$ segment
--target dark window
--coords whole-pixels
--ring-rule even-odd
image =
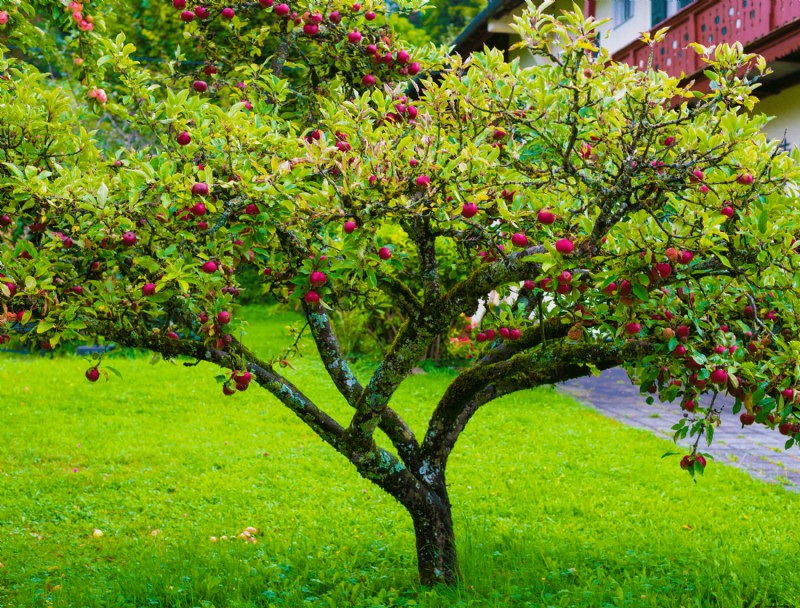
[[[614,0],[613,8],[614,10],[614,26],[616,27],[627,21],[633,17],[634,4],[633,0]]]
[[[651,25],[654,26],[667,19],[667,0],[651,0]]]
[[[696,1],[697,0],[651,0],[651,26],[653,27],[665,20],[677,12]]]

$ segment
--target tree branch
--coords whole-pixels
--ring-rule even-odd
[[[653,352],[657,345],[645,340],[631,340],[621,345],[584,343],[574,344],[559,343],[534,352],[524,351],[507,360],[486,366],[473,368],[455,380],[447,390],[434,411],[428,431],[422,445],[423,466],[435,473],[444,469],[449,454],[467,423],[480,407],[499,397],[515,392],[547,384],[552,384],[587,375],[591,364],[601,370],[612,368],[623,362],[638,359]]]
[[[351,406],[355,408],[364,389],[352,371],[346,359],[342,356],[340,344],[331,325],[329,317],[320,305],[313,306],[305,302],[303,306],[313,336],[326,370],[337,388]],[[414,468],[419,459],[418,449],[419,445],[412,430],[395,411],[387,407],[380,416],[379,427],[388,436],[404,463],[408,466]]]

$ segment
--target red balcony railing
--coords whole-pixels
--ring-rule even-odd
[[[800,0],[698,0],[656,26],[652,31],[666,27],[670,28],[663,42],[656,45],[653,60],[653,67],[665,71],[674,76],[690,76],[703,69],[704,65],[694,50],[686,46],[694,41],[707,46],[724,42],[731,43],[738,40],[748,51],[762,54],[769,62],[800,49]],[[649,46],[637,40],[621,49],[613,55],[614,60],[645,68],[651,51]]]

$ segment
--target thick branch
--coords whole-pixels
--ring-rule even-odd
[[[435,245],[435,237],[428,218],[418,218],[414,223],[414,228],[412,235],[415,243],[420,264],[421,278],[426,302],[433,302],[440,296],[440,277]]]
[[[243,365],[254,375],[257,382],[291,410],[318,434],[321,438],[339,451],[343,450],[342,438],[345,432],[342,426],[318,407],[289,381],[273,370],[269,364],[259,359],[256,355],[237,343],[231,345],[231,352],[212,348],[194,340],[174,340],[158,334],[141,335],[134,331],[124,331],[98,327],[93,329],[97,334],[106,336],[125,346],[140,348],[159,353],[167,357],[185,356],[204,361],[232,370],[241,369]]]
[[[622,362],[638,359],[654,352],[656,344],[643,340],[632,340],[620,345],[583,343],[569,344],[562,342],[534,352],[522,352],[505,361],[483,367],[473,368],[453,382],[440,401],[432,417],[428,432],[423,442],[423,464],[434,472],[444,470],[449,454],[467,423],[480,407],[499,397],[515,392],[547,384],[552,384],[587,375],[591,364],[601,370],[619,366]]]
[[[204,361],[232,370],[241,369],[243,365],[253,374],[256,382],[292,411],[328,444],[347,457],[363,477],[369,479],[407,506],[424,501],[430,492],[395,456],[371,442],[364,449],[352,450],[345,440],[345,430],[340,424],[319,408],[292,383],[273,370],[270,365],[236,342],[230,346],[236,352],[229,352],[208,347],[199,342],[187,340],[175,340],[155,334],[142,336],[135,332],[125,332],[98,326],[91,329],[123,345],[158,352],[167,357],[185,356]]]
[[[543,247],[537,246],[508,256],[496,262],[484,265],[426,309],[425,315],[410,318],[398,335],[390,351],[376,370],[368,385],[362,393],[357,404],[357,410],[347,430],[348,440],[357,443],[369,442],[381,416],[398,386],[407,378],[419,358],[435,336],[447,330],[451,322],[465,309],[474,310],[480,297],[499,285],[516,280],[523,276],[536,276],[540,268],[538,264],[524,260],[528,256],[546,251]]]
[[[399,333],[390,351],[376,370],[367,386],[362,392],[356,406],[357,410],[347,430],[348,440],[356,444],[364,444],[370,441],[376,427],[387,408],[389,401],[397,388],[410,374],[418,359],[436,334],[439,326],[430,322],[424,323],[417,318],[412,318],[404,326]]]
[[[338,339],[331,325],[329,317],[321,306],[313,306],[304,302],[304,308],[312,333],[325,367],[337,388],[352,407],[356,407],[358,400],[364,389],[355,376],[342,353]],[[418,462],[418,443],[412,430],[393,409],[387,407],[380,417],[379,426],[389,438],[403,461],[408,466],[414,467]]]
[[[422,309],[422,304],[416,296],[406,284],[391,276],[385,275],[378,276],[378,287],[392,299],[393,303],[397,305],[410,317],[418,315]]]

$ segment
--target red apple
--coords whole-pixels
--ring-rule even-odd
[[[511,241],[514,246],[519,247],[526,247],[528,244],[528,239],[526,235],[522,233],[516,233],[512,235]]]
[[[392,256],[392,252],[390,248],[385,246],[380,248],[379,252],[379,257],[383,260],[387,260],[391,258]]]
[[[97,367],[92,367],[85,372],[85,377],[91,382],[95,382],[99,379],[100,375],[99,371]]]
[[[748,426],[754,423],[756,418],[755,414],[751,413],[745,411],[740,414],[740,421],[743,426]]]
[[[720,368],[715,370],[710,374],[709,379],[712,383],[720,385],[728,383],[728,374],[726,370]]]
[[[543,209],[538,212],[537,217],[538,221],[543,224],[548,225],[553,224],[555,220],[555,216],[552,212],[547,209]]]
[[[474,203],[465,203],[462,208],[461,214],[463,217],[468,219],[474,217],[478,212],[478,206]]]
[[[216,272],[218,267],[215,261],[210,260],[202,263],[201,270],[206,273],[211,274]]]
[[[572,241],[566,238],[563,238],[556,241],[555,246],[556,250],[563,255],[567,255],[571,254],[574,250],[574,245]]]
[[[625,332],[628,334],[635,335],[640,333],[641,329],[641,325],[636,322],[631,322],[625,325]]]
[[[318,287],[323,285],[327,282],[327,277],[325,273],[320,271],[315,271],[310,274],[310,284],[314,287]]]
[[[672,272],[672,266],[668,263],[662,262],[656,264],[655,267],[656,271],[661,278],[664,279],[668,278]]]

